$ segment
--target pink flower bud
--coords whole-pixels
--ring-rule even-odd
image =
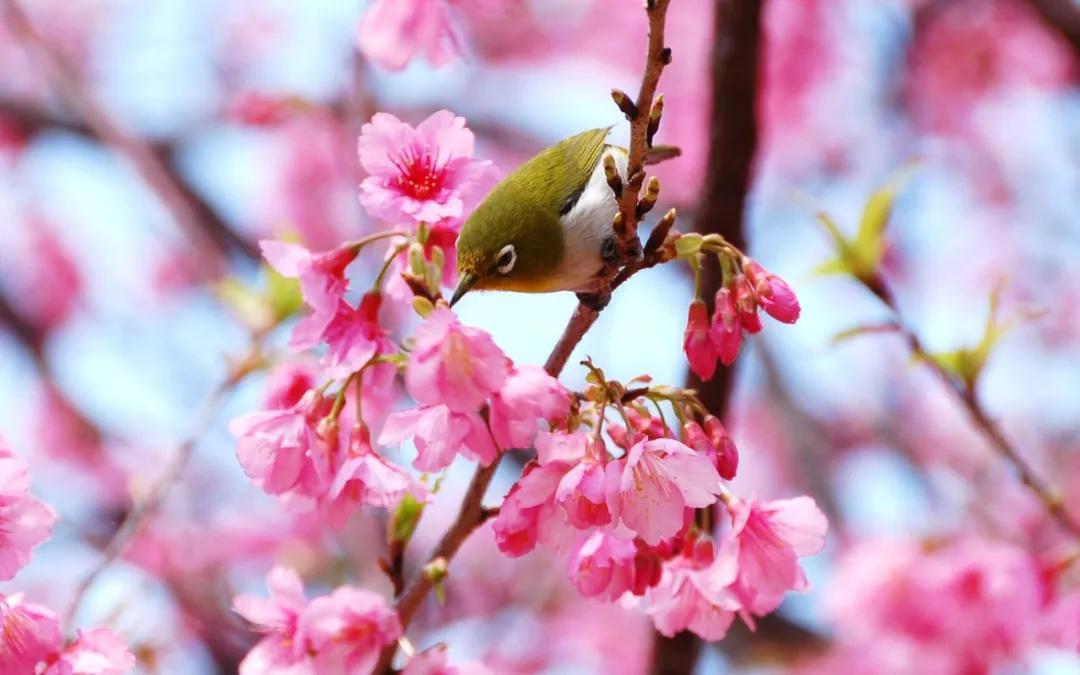
[[[717,454],[716,464],[718,472],[723,479],[732,480],[737,472],[739,461],[739,454],[737,448],[726,429],[718,418],[711,416],[707,416],[704,423],[705,427],[705,432]]]
[[[712,378],[715,373],[718,356],[716,346],[710,338],[710,328],[707,307],[701,299],[695,299],[689,306],[687,325],[684,334],[684,350],[691,368],[697,376],[706,381]]]
[[[627,416],[629,419],[633,430],[651,440],[661,438],[667,437],[664,424],[660,418],[648,415],[644,415],[633,409],[627,409]]]
[[[705,455],[716,468],[721,478],[732,481],[736,473],[738,465],[738,452],[736,447],[725,429],[718,419],[710,415],[705,420],[705,429],[692,420],[683,425],[683,439],[684,443],[698,452]]]
[[[744,267],[746,273],[756,292],[758,301],[762,308],[771,316],[779,321],[791,324],[795,323],[800,314],[800,306],[792,289],[780,278],[764,269],[758,262],[750,260]]]
[[[762,325],[757,312],[758,308],[758,299],[750,282],[745,276],[739,275],[734,281],[734,301],[742,324],[748,333],[755,334],[761,331]]]
[[[637,553],[634,559],[634,566],[633,585],[630,590],[635,596],[643,596],[649,589],[659,585],[663,571],[662,559],[639,539],[634,541],[637,547]]]
[[[715,307],[710,335],[718,354],[720,361],[726,366],[732,365],[737,356],[742,343],[743,326],[738,313],[731,290],[724,286],[717,294],[715,300]]]

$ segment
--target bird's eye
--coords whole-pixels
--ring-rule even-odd
[[[499,274],[505,275],[511,272],[516,262],[516,251],[513,245],[506,245],[500,252],[496,262],[496,268]]]

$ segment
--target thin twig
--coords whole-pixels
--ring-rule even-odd
[[[1080,523],[1066,510],[1061,491],[1041,478],[1020,454],[1004,434],[1000,427],[987,413],[974,390],[974,384],[968,384],[955,377],[937,360],[929,357],[930,353],[915,333],[904,321],[893,293],[879,273],[863,281],[863,285],[882,301],[894,313],[895,323],[891,326],[904,337],[913,353],[921,358],[938,377],[963,407],[976,427],[980,429],[990,442],[991,447],[1017,471],[1022,482],[1037,496],[1053,519],[1065,530],[1080,540]]]
[[[215,418],[227,396],[243,377],[234,371],[216,387],[203,403],[189,432],[173,453],[169,467],[148,493],[145,499],[129,511],[126,518],[107,545],[101,550],[101,558],[97,564],[76,588],[73,600],[65,616],[64,624],[69,632],[74,629],[74,621],[86,594],[103,572],[124,553],[156,512],[188,464],[197,442],[205,433]]]
[[[1065,508],[1061,492],[1039,476],[1006,437],[1000,427],[987,413],[974,390],[956,378],[932,357],[922,359],[953,394],[968,414],[975,426],[981,430],[995,452],[1008,462],[1018,473],[1022,482],[1037,496],[1053,519],[1064,529],[1080,540],[1080,525]],[[929,354],[915,333],[904,324],[896,307],[890,304],[901,330],[913,353],[923,355]]]
[[[501,461],[501,454],[490,466],[477,468],[463,498],[459,513],[428,559],[429,563],[439,559],[451,561],[469,535],[496,512],[481,503]],[[647,137],[649,119],[647,107],[631,123],[632,130],[629,150],[630,184],[619,202],[624,223],[631,226],[615,234],[629,243],[627,248],[641,252],[641,242],[637,235],[637,199],[644,177],[643,169],[648,150]],[[650,0],[646,4],[650,25],[649,47],[639,100],[652,101],[663,66],[670,61],[670,51],[663,47],[664,21],[669,0]],[[554,347],[544,366],[546,372],[553,377],[559,376],[577,345],[597,320],[601,308],[579,303],[563,333]],[[435,584],[421,569],[397,600],[396,608],[402,627],[407,628]],[[608,279],[602,294],[609,294],[637,272],[664,261],[661,250],[646,258],[633,260]],[[374,672],[380,674],[390,673],[397,644],[384,648]],[[635,168],[641,179],[634,181]]]
[[[664,44],[664,32],[667,10],[671,0],[650,0],[645,4],[648,18],[648,44],[642,80],[638,95],[634,102],[633,115],[630,119],[630,142],[628,156],[627,181],[617,199],[621,218],[616,228],[619,249],[625,260],[632,260],[640,255],[640,242],[637,235],[639,221],[638,212],[638,200],[645,176],[644,169],[649,150],[649,136],[650,114],[663,68],[671,61],[671,52]]]
[[[188,200],[188,196],[173,178],[166,166],[145,141],[128,132],[108,114],[82,82],[76,70],[57,47],[34,27],[17,0],[0,0],[4,12],[5,22],[11,31],[37,59],[62,97],[102,142],[106,143],[128,159],[149,188],[153,191],[200,254],[194,257],[202,275],[207,278],[219,276],[228,263],[220,248],[199,220],[199,215]]]

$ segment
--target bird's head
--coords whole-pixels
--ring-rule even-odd
[[[498,185],[467,219],[456,242],[459,282],[451,300],[451,307],[471,290],[496,290],[534,293],[550,290],[564,253],[564,236],[557,211],[524,193],[512,181]],[[525,196],[513,197],[514,191]]]

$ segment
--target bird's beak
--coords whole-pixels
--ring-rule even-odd
[[[450,307],[452,307],[474,286],[477,280],[477,277],[470,273],[466,272],[461,275],[457,286],[450,302]]]

